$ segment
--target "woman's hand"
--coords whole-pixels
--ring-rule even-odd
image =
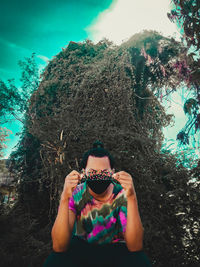
[[[74,170],[71,172],[66,176],[64,186],[63,191],[61,195],[61,199],[70,198],[72,195],[72,193],[75,189],[77,185],[81,180],[82,176],[82,174],[81,174],[75,170]]]
[[[127,199],[128,198],[132,196],[136,196],[136,194],[134,186],[132,177],[129,173],[122,171],[115,173],[112,175],[114,179],[115,178],[118,182],[119,181],[121,185],[124,189],[126,194]]]

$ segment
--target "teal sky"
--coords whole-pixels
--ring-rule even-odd
[[[162,34],[166,36],[173,36],[175,39],[180,40],[180,35],[176,25],[170,22],[167,17],[167,13],[170,9],[170,0],[156,0],[152,1],[142,0],[62,0],[55,1],[51,0],[8,0],[0,1],[0,79],[6,82],[8,79],[15,78],[15,85],[19,88],[21,84],[19,80],[21,72],[18,61],[30,56],[35,51],[38,66],[41,70],[47,64],[47,60],[51,60],[53,56],[60,52],[62,48],[66,47],[70,41],[78,42],[88,38],[96,42],[105,37],[119,44],[134,34],[145,29],[157,30]],[[171,105],[167,112],[175,114],[175,126],[164,129],[164,133],[167,139],[176,139],[176,135],[184,125],[187,119],[182,110],[181,96],[175,95],[176,102],[172,100]],[[7,139],[6,143],[7,147],[4,151],[4,158],[7,158],[19,139],[16,133],[20,132],[23,124],[12,117],[12,121],[1,126],[10,129],[12,132]]]
[[[19,80],[21,72],[18,61],[31,56],[32,52],[35,52],[37,57],[37,62],[40,67],[44,67],[47,63],[44,61],[47,59],[51,60],[53,56],[60,52],[62,47],[66,47],[71,40],[76,42],[81,41],[88,37],[88,34],[85,29],[87,26],[91,25],[93,21],[98,15],[100,13],[109,7],[113,1],[109,0],[60,0],[56,1],[50,0],[27,0],[9,0],[7,1],[0,1],[0,79],[6,82],[8,79],[15,78],[15,83],[17,87],[21,85]],[[13,148],[17,143],[19,137],[14,134],[21,131],[23,124],[13,118],[10,122],[0,126],[10,129],[12,132],[7,139],[6,143],[7,147],[4,151],[4,157],[7,158]]]
[[[112,0],[62,0],[55,1],[51,0],[27,0],[9,0],[7,1],[0,1],[0,78],[4,80],[10,78],[19,78],[19,67],[17,61],[26,56],[30,56],[32,52],[46,57],[50,59],[56,54],[72,40],[75,41],[80,41],[88,37],[85,28],[91,24],[93,20],[97,17],[99,13],[108,8],[112,2]]]

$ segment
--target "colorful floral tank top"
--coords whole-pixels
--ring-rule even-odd
[[[76,214],[75,229],[74,235],[75,235],[85,240],[90,243],[102,244],[120,242],[125,242],[124,235],[126,227],[127,219],[127,200],[124,189],[121,185],[114,183],[113,191],[110,197],[106,202],[102,202],[95,199],[89,192],[88,186],[85,181],[84,183],[79,184],[73,192],[71,197],[69,201],[69,208]]]

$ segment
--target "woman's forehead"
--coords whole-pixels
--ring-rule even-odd
[[[105,171],[106,170],[110,170],[110,168],[102,169],[104,170],[100,169],[96,169],[90,168],[88,170],[96,171],[100,170]]]
[[[86,167],[87,171],[88,169],[99,170],[111,170],[110,161],[108,157],[107,156],[101,157],[95,157],[90,155],[88,158]]]
[[[105,168],[107,167],[108,169],[110,165],[110,161],[108,157],[108,156],[101,157],[97,157],[90,155],[88,158],[87,163],[88,167],[90,165],[95,165],[95,166],[98,165],[96,166],[100,165],[101,166],[106,165]],[[92,166],[90,166],[92,167],[94,166]]]

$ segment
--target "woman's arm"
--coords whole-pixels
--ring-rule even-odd
[[[125,233],[125,239],[127,247],[130,251],[138,251],[143,249],[143,237],[144,231],[138,209],[137,200],[136,195],[131,195],[133,196],[127,197],[127,223]]]
[[[132,176],[128,173],[124,171],[121,171],[114,174],[113,175],[114,178],[119,181],[121,185],[124,189],[127,200],[127,218],[125,234],[124,235],[126,243],[127,246],[130,251],[135,251],[142,250],[143,246],[143,237],[144,229],[142,225],[138,209],[136,193],[135,190]]]
[[[51,233],[53,245],[53,250],[56,252],[62,252],[67,250],[71,237],[75,220],[75,215],[73,211],[69,209],[69,198],[61,198],[58,213],[54,224]]]
[[[75,170],[74,169],[71,173],[66,176],[63,191],[61,195],[59,208],[57,216],[51,232],[52,239],[53,243],[53,250],[57,252],[61,252],[67,250],[69,245],[75,220],[75,214],[73,211],[69,210],[69,199],[72,198],[72,193],[77,186],[77,185],[80,180],[80,174]]]

